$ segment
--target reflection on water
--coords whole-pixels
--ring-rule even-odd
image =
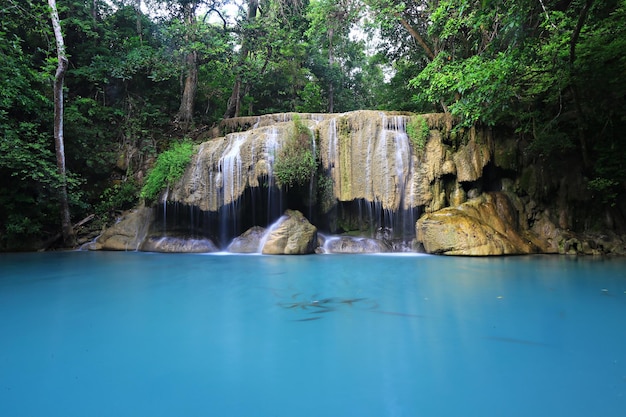
[[[466,258],[354,255],[283,257],[81,252],[71,253],[0,255],[0,416],[37,416],[339,416],[621,416],[626,408],[626,261],[554,257]]]

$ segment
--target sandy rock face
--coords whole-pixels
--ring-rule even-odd
[[[488,193],[469,201],[457,207],[450,207],[425,215],[416,222],[416,240],[424,245],[426,252],[435,254],[480,256],[535,253],[540,251],[537,237],[527,230],[520,230],[517,213],[507,196],[502,193]]]
[[[266,230],[265,228],[258,226],[254,226],[232,241],[228,247],[226,251],[233,253],[255,253],[259,252],[259,247]]]
[[[104,231],[104,233],[98,237],[92,249],[97,250],[128,251],[134,251],[139,249],[146,236],[148,227],[152,223],[154,216],[152,208],[141,207],[131,212],[125,216],[116,224]]]
[[[285,254],[289,255],[300,254],[309,254],[314,253],[317,243],[317,228],[310,223],[299,211],[291,210],[287,210],[279,220],[269,231],[265,243],[262,248],[262,254]]]

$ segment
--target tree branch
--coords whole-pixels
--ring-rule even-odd
[[[395,12],[394,14],[401,24],[417,42],[422,48],[430,60],[434,60],[435,55],[424,39],[399,13]]]

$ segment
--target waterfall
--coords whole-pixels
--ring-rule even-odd
[[[398,206],[398,210],[401,214],[402,223],[396,224],[396,227],[400,226],[404,230],[410,229],[412,231],[414,227],[416,219],[414,213],[415,197],[413,182],[414,162],[411,151],[412,147],[406,129],[406,118],[402,116],[394,116],[393,119],[392,129],[394,133],[394,140],[396,147],[396,152],[395,159],[397,176],[399,180],[399,194],[400,198]]]
[[[314,213],[314,203],[316,200],[315,196],[314,187],[316,183],[315,172],[311,177],[309,181],[309,211],[308,216],[309,220],[313,219]],[[317,154],[316,141],[313,132],[310,132],[311,138],[311,148],[312,154],[314,159],[317,160]]]
[[[238,229],[238,201],[239,197],[235,192],[240,190],[242,185],[242,163],[240,151],[243,144],[246,139],[246,134],[234,134],[229,137],[229,143],[219,162],[219,170],[222,176],[222,212],[220,222],[221,237],[223,242],[227,241],[227,237]]]
[[[329,170],[331,174],[335,170],[335,166],[337,162],[338,156],[338,136],[337,129],[336,118],[330,119],[328,130],[328,150],[327,154]]]
[[[283,221],[288,217],[284,215],[279,217],[276,221],[267,228],[259,242],[258,250],[257,251],[258,253],[262,253],[263,248],[267,242],[269,238],[269,237],[276,229],[281,223]]]
[[[163,196],[163,229],[162,231],[164,235],[166,234],[167,230],[167,212],[168,198],[170,190],[169,185],[168,185]]]
[[[266,227],[276,221],[287,208],[301,210],[309,219],[329,231],[369,231],[370,238],[383,231],[386,239],[390,239],[392,229],[396,237],[414,233],[414,164],[416,160],[406,130],[408,116],[396,115],[372,111],[361,111],[335,115],[306,114],[301,116],[307,123],[314,137],[310,148],[320,158],[326,175],[333,180],[330,193],[314,205],[317,190],[315,178],[303,190],[302,194],[287,194],[292,190],[282,190],[277,186],[274,176],[274,164],[283,142],[291,132],[294,113],[270,115],[242,121],[242,125],[258,127],[207,141],[199,146],[198,154],[179,185],[166,192],[165,199],[172,205],[163,208],[163,217],[178,218],[178,225],[192,227],[191,234],[214,237],[223,248],[235,237],[253,226]],[[180,204],[185,210],[178,210],[176,204]]]
[[[278,197],[279,201],[273,201],[272,195],[276,186],[273,172],[275,157],[280,149],[280,144],[278,131],[276,127],[271,127],[265,138],[265,147],[263,150],[264,156],[267,162],[267,175],[266,179],[267,183],[267,214],[266,223],[269,224],[274,218],[282,213],[282,193],[279,193]]]

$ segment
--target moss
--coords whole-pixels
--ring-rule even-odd
[[[428,140],[430,136],[430,130],[429,125],[427,121],[424,117],[420,115],[416,115],[411,117],[406,127],[407,133],[410,139],[416,150],[423,151]]]
[[[314,137],[308,127],[302,123],[299,117],[294,117],[292,129],[284,145],[278,153],[274,167],[274,173],[278,183],[282,186],[295,187],[305,185],[310,181],[317,169],[317,161],[313,151],[313,143]]]
[[[352,179],[351,170],[351,157],[352,153],[351,138],[351,131],[349,121],[347,117],[341,117],[338,121],[338,132],[340,163],[340,176],[341,192],[351,195],[351,177]]]

